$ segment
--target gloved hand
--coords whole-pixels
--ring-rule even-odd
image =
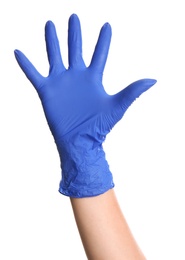
[[[47,121],[56,143],[60,157],[61,162],[62,176],[59,189],[60,193],[68,196],[77,198],[95,196],[101,194],[114,187],[113,178],[106,160],[102,145],[107,135],[114,126],[123,116],[126,110],[137,97],[156,83],[156,80],[150,79],[144,79],[136,81],[115,95],[108,95],[105,90],[102,84],[102,76],[108,53],[111,37],[111,28],[108,23],[104,24],[100,32],[99,36],[90,65],[86,66],[82,57],[82,44],[80,22],[77,15],[73,14],[69,19],[68,36],[68,51],[69,69],[65,68],[61,57],[59,44],[54,24],[50,21],[47,22],[45,28],[45,36],[48,58],[50,66],[48,77],[43,77],[21,51],[15,49],[15,56],[18,63],[27,77],[31,82],[35,88],[41,100]]]

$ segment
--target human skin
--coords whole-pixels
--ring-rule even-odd
[[[76,222],[86,254],[89,260],[146,260],[146,259],[138,245],[135,240],[133,235],[123,214],[118,202],[114,189],[111,189],[103,194],[98,196],[87,198],[71,198],[71,202]]]

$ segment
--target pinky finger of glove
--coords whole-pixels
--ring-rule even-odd
[[[16,50],[14,51],[15,57],[19,65],[25,74],[26,76],[30,81],[36,89],[37,90],[39,89],[44,78],[37,70],[24,54],[20,51],[18,50]]]

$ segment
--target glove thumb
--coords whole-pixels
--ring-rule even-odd
[[[143,93],[146,91],[151,87],[157,82],[155,79],[142,79],[132,83],[128,86],[116,94],[115,95],[116,103],[120,105],[123,110],[123,113],[127,110],[130,105]]]

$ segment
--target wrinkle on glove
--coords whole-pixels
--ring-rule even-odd
[[[36,90],[40,98],[48,124],[53,136],[59,153],[61,164],[62,176],[59,188],[59,192],[67,196],[79,198],[95,196],[101,194],[114,187],[113,177],[108,164],[102,145],[106,138],[106,136],[114,126],[123,116],[128,107],[132,104],[134,100],[156,83],[155,79],[142,79],[134,82],[119,92],[113,95],[107,94],[102,84],[102,77],[108,54],[111,38],[111,27],[109,23],[105,23],[101,28],[91,61],[89,66],[86,66],[82,54],[82,41],[80,21],[77,15],[75,13],[69,17],[68,32],[68,57],[69,67],[66,69],[63,63],[56,31],[55,27],[52,21],[47,22],[45,28],[45,33],[46,47],[49,64],[49,76],[43,77],[23,53],[19,50],[15,50],[15,56],[19,65]]]

